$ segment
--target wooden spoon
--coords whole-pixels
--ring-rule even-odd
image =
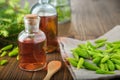
[[[48,63],[48,69],[46,77],[45,76],[44,80],[50,80],[50,79],[54,73],[55,73],[60,69],[62,64],[61,63],[60,61],[52,61]]]

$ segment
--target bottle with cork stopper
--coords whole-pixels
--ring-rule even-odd
[[[46,37],[43,31],[42,32],[39,28],[40,17],[36,16],[38,15],[31,14],[27,14],[24,18],[25,30],[22,31],[18,36],[18,40],[19,56],[19,65],[20,69],[28,71],[35,71],[43,69],[46,65],[46,54],[45,50],[46,44]]]

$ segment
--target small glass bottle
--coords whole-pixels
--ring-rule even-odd
[[[43,31],[45,32],[47,39],[47,52],[49,53],[54,51],[57,50],[58,47],[57,36],[58,31],[57,26],[58,25],[57,14],[55,7],[54,7],[47,2],[50,0],[39,0],[39,2],[32,7],[31,12],[32,14],[36,14],[40,16],[41,20],[40,23],[40,27],[39,28]]]
[[[22,70],[31,71],[35,71],[40,70],[44,68],[46,64],[46,55],[45,51],[46,43],[46,37],[44,33],[45,32],[42,32],[39,28],[39,23],[40,19],[39,16],[31,14],[27,14],[24,18],[25,28],[25,30],[20,33],[18,37],[19,53],[19,58],[20,58],[19,62],[19,66]]]

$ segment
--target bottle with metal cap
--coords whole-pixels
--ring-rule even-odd
[[[39,28],[44,32],[45,32],[47,39],[47,52],[50,53],[56,50],[57,50],[58,46],[57,37],[58,30],[58,26],[57,13],[55,7],[48,3],[50,1],[48,0],[39,0],[37,4],[36,4],[32,7],[31,12],[32,14],[36,14],[39,15],[39,16],[41,19]]]

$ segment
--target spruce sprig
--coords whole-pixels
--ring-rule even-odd
[[[24,29],[23,18],[25,14],[29,13],[29,4],[26,0],[24,7],[22,9],[19,3],[20,0],[0,0],[0,9],[1,7],[0,12],[0,44],[3,44],[1,45],[5,44],[12,43],[16,44],[17,42],[17,38],[19,33]]]

